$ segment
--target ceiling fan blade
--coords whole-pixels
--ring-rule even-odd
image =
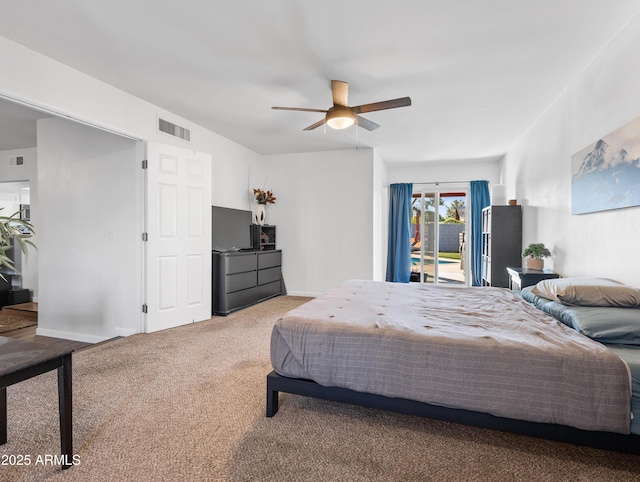
[[[376,123],[362,117],[358,115],[356,115],[356,124],[361,127],[369,131],[372,131],[380,127],[380,125]]]
[[[411,105],[411,101],[410,97],[405,97],[397,99],[379,102],[357,106],[351,108],[353,112],[357,114],[369,112],[389,109],[402,107]]]
[[[329,111],[325,110],[317,109],[303,108],[283,107],[275,107],[275,106],[271,109],[278,110],[283,110],[298,111],[313,112],[326,113]]]
[[[323,119],[303,129],[305,131],[316,129],[316,128],[321,126],[321,125],[325,124],[326,120],[326,118],[323,118]]]
[[[331,84],[333,101],[334,105],[348,106],[348,83],[343,81],[333,80],[332,79]]]

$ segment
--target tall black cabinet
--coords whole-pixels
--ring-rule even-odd
[[[491,206],[483,209],[482,216],[482,286],[509,287],[509,276],[506,267],[522,266],[522,211],[520,205],[514,206]]]

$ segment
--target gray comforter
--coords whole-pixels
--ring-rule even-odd
[[[630,433],[630,381],[627,365],[607,349],[531,306],[509,290],[497,288],[472,288],[390,283],[355,280],[344,283],[330,292],[291,311],[274,325],[271,342],[271,358],[274,369],[283,376],[311,379],[322,385],[342,387],[358,391],[414,400],[450,407],[478,411],[515,419],[569,425],[580,429]]]

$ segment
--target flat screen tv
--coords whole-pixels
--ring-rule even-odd
[[[216,251],[224,251],[222,252],[252,249],[252,240],[251,233],[252,215],[251,211],[242,210],[222,207],[212,206],[212,249]]]

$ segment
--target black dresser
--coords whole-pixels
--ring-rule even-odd
[[[227,315],[234,311],[282,294],[282,277],[281,273],[282,255],[281,250],[271,250],[267,251],[229,252],[212,252],[212,315]]]

